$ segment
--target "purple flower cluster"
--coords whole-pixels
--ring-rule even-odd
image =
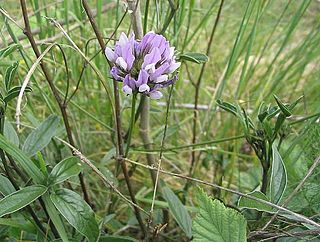
[[[122,90],[128,95],[139,92],[145,94],[154,99],[158,99],[162,97],[162,93],[158,90],[172,84],[178,78],[173,73],[180,67],[181,63],[175,61],[174,47],[170,47],[169,43],[164,36],[150,32],[143,37],[141,41],[137,41],[133,34],[128,38],[125,33],[121,33],[120,37],[113,50],[107,46],[105,50],[105,54],[108,59],[113,65],[110,72],[112,76],[115,80],[123,82],[123,86]]]

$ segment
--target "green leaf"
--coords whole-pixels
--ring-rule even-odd
[[[8,91],[9,90],[13,79],[17,69],[19,65],[19,62],[14,62],[13,64],[6,69],[5,76],[4,78],[6,91]]]
[[[10,194],[16,191],[12,184],[8,178],[0,174],[0,193],[4,195],[5,196]]]
[[[70,177],[75,176],[79,174],[81,170],[81,164],[79,163],[79,159],[76,157],[70,157],[63,160],[56,165],[51,172],[51,174],[49,176],[49,182],[51,186],[51,183],[56,184],[60,183],[70,178]]]
[[[14,158],[17,163],[21,166],[28,175],[31,178],[37,183],[42,183],[45,179],[43,174],[42,173],[35,164],[31,161],[29,157],[25,154],[18,148],[14,145],[9,142],[1,133],[0,136],[0,149],[2,149]]]
[[[274,211],[272,207],[257,201],[251,199],[246,197],[242,197],[239,199],[238,206],[245,208],[254,209],[259,211],[272,212],[270,213],[274,212]],[[269,202],[268,197],[267,199],[266,195],[259,191],[253,191],[253,192],[248,194],[248,195],[264,200]]]
[[[0,218],[0,225],[3,225],[12,227],[17,228],[26,232],[32,233],[36,233],[35,226],[28,221],[23,220],[20,218]]]
[[[274,95],[274,97],[280,109],[285,116],[288,117],[292,115],[291,111],[286,107],[276,95]]]
[[[4,215],[12,213],[19,210],[24,207],[31,203],[46,192],[47,190],[48,189],[44,186],[40,185],[33,185],[21,189],[21,190],[15,192],[8,195],[1,200],[0,201],[0,217],[4,216]]]
[[[99,242],[137,242],[139,241],[135,239],[130,237],[124,236],[120,236],[111,235],[107,236],[104,236],[99,239]]]
[[[224,110],[229,112],[236,116],[238,116],[238,110],[236,106],[228,102],[225,102],[219,99],[215,102],[217,102],[218,106]]]
[[[19,147],[19,138],[17,134],[15,129],[14,128],[11,123],[6,120],[5,119],[4,128],[4,135],[8,141],[15,145],[15,146]]]
[[[279,153],[275,144],[273,142],[272,146],[273,158],[272,163],[272,167],[270,181],[269,193],[271,202],[278,204],[286,188],[287,182],[287,174],[285,166],[283,161]]]
[[[95,242],[99,235],[99,228],[94,216],[94,213],[88,204],[83,200],[81,196],[74,192],[70,190],[66,189],[58,189],[55,193],[50,195],[51,200],[55,206],[67,221],[78,231],[85,236],[86,236],[89,241]]]
[[[47,119],[40,124],[36,129],[31,132],[25,141],[22,150],[30,157],[34,155],[39,151],[40,151],[48,145],[52,138],[56,133],[57,130],[59,126],[59,117],[55,115],[50,115]]]
[[[4,99],[4,102],[7,103],[11,101],[13,99],[19,96],[20,90],[21,90],[21,86],[16,86],[18,87],[13,87],[13,88],[9,90],[7,95]],[[32,90],[32,88],[27,86],[25,89],[25,92],[31,92]]]
[[[9,55],[13,52],[20,47],[22,46],[18,44],[13,44],[11,45],[10,45],[7,47],[0,50],[0,58],[3,58]]]
[[[174,218],[178,224],[190,239],[192,236],[192,221],[190,216],[186,209],[179,199],[169,187],[163,186],[162,191],[163,196],[168,203],[170,212],[171,212]]]
[[[61,239],[54,239],[56,240],[52,240],[51,242],[65,242]],[[73,239],[68,239],[69,242],[79,242],[79,240]]]
[[[213,200],[204,193],[204,191],[199,189],[198,198],[200,209],[198,213],[196,218],[193,223],[193,242],[246,242],[246,225],[247,223],[243,215],[234,209],[226,207],[223,203],[218,200]]]
[[[208,57],[207,55],[200,53],[193,53],[190,52],[183,54],[180,55],[180,60],[183,60],[193,62],[199,64],[207,62],[209,58]]]

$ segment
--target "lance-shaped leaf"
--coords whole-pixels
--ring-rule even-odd
[[[273,157],[271,171],[270,183],[269,192],[269,196],[272,203],[278,204],[286,188],[287,182],[287,174],[285,166],[283,161],[279,153],[275,144],[273,144],[272,147]]]
[[[187,210],[184,206],[179,199],[169,187],[163,186],[162,191],[163,196],[168,203],[170,211],[178,224],[190,239],[192,236],[192,221],[190,216]]]
[[[14,77],[19,64],[19,62],[14,62],[11,66],[6,69],[5,78],[4,77],[5,84],[5,88],[7,92],[10,88],[12,81]]]
[[[0,201],[0,217],[4,216],[4,215],[12,213],[19,210],[24,207],[31,203],[46,192],[47,190],[48,189],[44,186],[40,185],[32,185],[10,194],[5,197],[1,200]]]
[[[197,216],[193,223],[193,242],[246,242],[246,221],[242,214],[235,210],[231,208],[227,208],[223,203],[218,200],[213,200],[209,197],[201,190],[199,189],[198,197],[199,205],[199,211]]]
[[[6,120],[5,119],[4,127],[4,131],[3,133],[6,138],[10,142],[18,147],[19,147],[19,138],[16,131],[12,125],[11,123]]]
[[[199,64],[207,62],[209,58],[208,57],[207,55],[200,53],[185,53],[180,55],[180,60],[183,60],[193,62]]]
[[[0,193],[5,196],[10,194],[16,191],[12,184],[8,178],[0,174]]]
[[[275,212],[273,208],[270,206],[258,201],[245,197],[241,197],[239,200],[238,204],[240,207],[258,210],[259,211],[263,211],[272,213]],[[267,199],[266,195],[259,191],[252,191],[254,192],[247,194],[249,195],[260,199],[269,202],[268,197]]]
[[[51,172],[49,176],[49,179],[50,183],[57,184],[62,182],[68,179],[73,176],[75,176],[79,174],[81,170],[81,164],[79,163],[79,159],[76,157],[70,157],[63,160],[56,165]]]
[[[59,126],[59,117],[55,115],[51,115],[44,121],[34,130],[31,132],[25,141],[24,146],[23,144],[22,150],[30,157],[34,155],[39,151],[40,151],[48,145],[52,138],[56,133],[57,130]]]
[[[81,196],[74,192],[70,190],[66,189],[60,189],[55,192],[55,194],[50,194],[50,198],[54,205],[57,209],[63,216],[77,231],[86,236],[89,242],[95,242],[98,237],[99,233],[99,228],[94,216],[94,213],[88,204],[83,200]]]
[[[21,86],[18,86],[11,88],[8,92],[7,96],[4,98],[4,102],[7,103],[11,101],[13,99],[19,96],[21,88]],[[33,91],[32,90],[32,88],[28,86],[27,86],[24,91],[25,93]]]
[[[10,45],[0,50],[0,58],[3,58],[9,55],[16,50],[22,46],[18,44],[13,44],[11,45]]]
[[[23,169],[28,175],[31,178],[37,183],[42,183],[44,180],[44,176],[42,173],[29,157],[25,154],[18,148],[14,145],[7,141],[5,137],[4,136],[0,134],[0,149],[2,149],[14,158],[15,158],[15,160]]]

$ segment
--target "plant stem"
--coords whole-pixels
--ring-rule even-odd
[[[43,72],[49,85],[51,90],[60,109],[67,134],[68,139],[70,143],[75,147],[75,143],[72,135],[71,128],[69,122],[67,111],[66,112],[67,105],[61,98],[57,89],[54,84],[48,68],[47,67],[44,61],[41,61],[40,65]],[[24,22],[25,24],[24,33],[27,37],[36,56],[38,59],[41,54],[39,50],[33,37],[33,35],[30,26],[27,9],[25,0],[20,0],[20,3],[22,11]],[[79,174],[79,179],[84,198],[86,202],[90,205],[92,205],[91,204],[82,173]]]
[[[131,117],[130,124],[129,128],[127,141],[125,153],[124,157],[128,157],[128,155],[130,147],[131,140],[132,134],[133,129],[135,121],[135,111],[136,101],[137,93],[134,93],[132,96],[131,113]]]
[[[4,151],[1,148],[0,151],[0,157],[2,161],[4,168],[9,180],[12,184],[16,191],[17,190],[18,192],[19,188],[14,178],[10,168],[7,162]],[[26,211],[30,214],[36,225],[42,234],[46,235],[46,231],[42,224],[38,218],[36,214],[33,210],[29,204],[27,207],[26,205]],[[5,117],[2,113],[1,115],[3,115],[0,119],[0,133],[3,134],[4,127]]]
[[[123,159],[124,158],[123,141],[122,137],[121,118],[121,111],[119,98],[118,83],[116,80],[113,80],[114,93],[115,109],[115,120],[117,139],[117,156],[116,160],[120,163],[130,196],[132,203],[137,204],[130,180],[128,172],[127,166]],[[91,24],[97,38],[103,54],[105,47],[104,41],[96,23],[94,19],[90,8],[86,0],[82,0],[82,3]],[[139,209],[135,206],[134,207],[135,215],[142,231],[144,237],[148,236],[147,235],[146,229],[141,216]],[[110,65],[109,61],[106,59]]]
[[[193,133],[192,142],[194,145],[197,141],[197,132],[198,112],[198,107],[200,88],[201,82],[204,72],[206,65],[206,63],[204,63],[200,71],[199,77],[196,83],[195,84],[195,90],[194,105],[193,126]],[[210,38],[206,52],[206,55],[209,55],[214,35],[216,31],[220,18],[224,1],[225,0],[221,0],[221,1],[217,15],[211,34]],[[191,176],[191,178],[193,174],[196,161],[196,152],[192,150],[191,157],[191,162],[189,170],[189,176]],[[189,182],[187,182],[184,188],[184,191],[187,192],[189,186]]]

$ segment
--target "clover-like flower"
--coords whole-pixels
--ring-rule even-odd
[[[174,73],[180,66],[181,62],[176,62],[174,53],[175,48],[170,46],[169,42],[161,35],[150,32],[143,37],[141,41],[136,41],[134,34],[131,34],[128,39],[125,33],[121,33],[120,37],[113,50],[107,46],[105,50],[105,54],[108,60],[113,64],[110,72],[113,78],[118,81],[123,82],[123,86],[122,90],[127,94],[130,95],[134,93],[142,93],[154,99],[160,99],[163,95],[159,90],[172,84],[178,78]]]

